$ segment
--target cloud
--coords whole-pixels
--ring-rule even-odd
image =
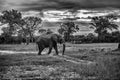
[[[26,4],[27,3],[31,4],[40,0],[0,0],[1,5],[2,4],[2,7],[0,7],[1,10],[7,10],[14,9],[23,10],[27,8],[27,6],[22,6],[22,4]],[[1,3],[1,2],[2,2],[2,3]]]
[[[26,10],[24,11],[29,10],[36,10],[51,9],[73,9],[88,8],[99,8],[103,7],[101,8],[108,7],[115,7],[120,8],[120,0],[0,0],[0,8],[3,9],[11,9],[14,8],[12,9]]]
[[[26,17],[32,16],[41,17],[40,14],[40,12],[38,11],[25,11],[27,12],[22,12],[23,16],[22,15],[23,18]]]
[[[5,1],[4,0],[0,0],[0,11],[2,9]]]

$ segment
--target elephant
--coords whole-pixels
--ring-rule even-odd
[[[38,44],[38,48],[39,50],[38,55],[41,55],[41,53],[45,48],[49,48],[48,55],[51,53],[53,47],[55,49],[56,55],[58,55],[58,51],[57,44],[60,43],[58,44],[63,44],[62,56],[63,54],[64,56],[65,49],[66,45],[65,47],[65,42],[63,37],[61,35],[53,33],[49,33],[51,34],[44,34],[40,35],[36,42],[37,46]]]

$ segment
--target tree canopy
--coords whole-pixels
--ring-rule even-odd
[[[104,17],[100,16],[98,17],[93,17],[92,20],[91,26],[92,24],[95,28],[95,33],[98,33],[98,36],[102,35],[102,33],[104,33],[108,31],[108,29],[111,30],[116,29],[117,30],[118,29],[118,25],[116,25],[114,21],[113,22],[114,16],[102,16]]]
[[[8,30],[9,28],[8,35],[9,33],[12,37],[13,33],[15,33],[18,34],[16,33],[23,35],[24,37],[29,36],[32,40],[34,32],[39,29],[39,26],[38,26],[41,22],[42,21],[41,18],[32,16],[31,17],[27,17],[23,18],[21,12],[20,12],[17,10],[11,9],[13,10],[9,10],[3,11],[1,16],[0,17],[0,22],[3,24],[8,24],[9,25]]]
[[[33,41],[33,38],[35,31],[39,29],[39,26],[38,26],[41,22],[42,21],[41,18],[32,16],[28,17],[26,17],[22,20],[24,20],[24,26],[23,24],[24,28],[25,33],[26,31],[27,36],[31,36],[30,37]]]
[[[63,35],[64,35],[65,39],[68,40],[69,40],[71,34],[72,34],[78,31],[79,30],[78,25],[77,25],[73,22],[65,22],[60,25],[60,29],[58,29],[58,32]]]
[[[21,24],[22,20],[22,15],[19,11],[12,9],[13,10],[9,10],[3,11],[1,16],[0,17],[0,22],[3,24],[8,24],[10,28],[9,29],[9,33],[10,31],[9,35],[11,32],[11,36],[12,34],[18,27],[14,26],[17,25]]]

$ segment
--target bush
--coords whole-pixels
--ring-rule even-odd
[[[120,42],[120,32],[116,31],[117,32],[107,33],[105,34],[98,39],[98,37],[91,33],[90,32],[87,36],[83,35],[79,35],[71,36],[70,38],[70,42],[77,44],[84,43],[116,43]]]

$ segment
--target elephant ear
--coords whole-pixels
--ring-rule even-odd
[[[52,34],[51,39],[56,42],[58,42],[59,36],[56,34]]]
[[[60,43],[61,43],[61,42],[63,39],[61,35],[57,34],[53,34],[51,37],[53,41]]]
[[[61,35],[57,35],[58,39],[57,42],[61,44],[65,42],[64,39],[65,38]]]

